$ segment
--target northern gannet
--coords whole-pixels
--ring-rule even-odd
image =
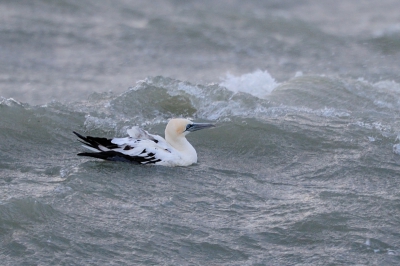
[[[141,164],[151,164],[169,166],[187,166],[197,162],[197,153],[193,146],[189,143],[185,137],[188,133],[215,126],[213,124],[205,123],[194,123],[187,119],[180,118],[170,119],[165,130],[165,140],[160,136],[150,134],[146,131],[136,126],[126,131],[130,137],[109,139],[89,136],[85,137],[76,132],[72,132],[81,139],[80,140],[84,147],[92,151],[76,154],[80,156],[86,156],[114,161],[123,161]]]

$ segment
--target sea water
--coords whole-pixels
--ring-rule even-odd
[[[400,7],[397,1],[350,3],[346,1],[200,1],[21,1],[0,2],[1,23],[0,144],[0,257],[2,265],[398,265],[400,261],[400,156],[400,44],[397,11]],[[109,162],[75,156],[84,150],[71,132],[104,137],[123,137],[131,126],[136,125],[161,136],[170,117],[188,117],[195,121],[216,123],[215,128],[193,133],[187,137],[198,152],[198,163],[188,167],[137,166],[127,163]]]

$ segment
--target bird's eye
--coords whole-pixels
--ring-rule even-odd
[[[189,130],[192,126],[192,124],[188,124],[186,127],[186,130],[185,131]]]

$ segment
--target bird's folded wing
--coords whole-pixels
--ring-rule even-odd
[[[118,145],[118,148],[110,149],[113,151],[123,155],[126,158],[140,162],[142,164],[154,163],[161,164],[168,164],[168,162],[178,161],[181,159],[179,154],[167,143],[163,140],[156,141],[157,143],[152,140],[146,139],[121,138],[119,139],[113,139],[112,142]]]

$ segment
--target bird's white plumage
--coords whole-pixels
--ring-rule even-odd
[[[187,140],[185,135],[193,131],[214,126],[211,124],[204,124],[194,123],[190,120],[177,118],[179,119],[171,119],[168,124],[165,131],[165,139],[157,135],[153,135],[142,129],[136,126],[127,130],[129,137],[108,139],[92,137],[84,137],[75,133],[83,142],[85,147],[94,153],[81,153],[77,155],[87,156],[109,160],[129,161],[141,164],[152,164],[168,166],[186,166],[197,162],[197,155],[196,151],[193,147]]]
[[[157,165],[176,166],[173,164],[179,165],[179,163],[182,159],[179,153],[160,136],[148,134],[148,132],[141,129],[140,130],[146,134],[136,135],[127,134],[135,137],[115,138],[110,141],[120,147],[113,150],[129,156],[138,156],[147,159],[154,157],[154,160],[161,160],[154,163]],[[131,147],[130,149],[124,150],[127,147]],[[156,140],[157,142],[153,141]]]

